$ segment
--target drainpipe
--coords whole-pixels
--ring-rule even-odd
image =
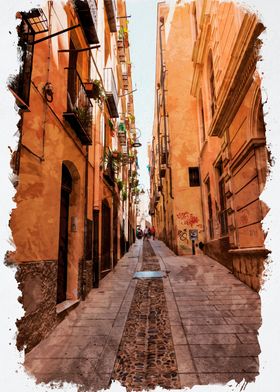
[[[81,294],[82,300],[85,300],[86,294],[86,266],[87,246],[87,239],[88,225],[87,218],[88,198],[88,150],[88,146],[86,146],[85,167],[85,189],[84,187],[85,194],[84,215],[84,248],[82,264],[82,283]]]
[[[160,33],[159,31],[160,39],[160,48],[161,70],[161,74],[162,96],[163,109],[164,125],[164,137],[165,143],[166,165],[169,170],[170,187],[170,191],[169,193],[171,198],[174,199],[173,193],[172,190],[173,187],[172,182],[172,168],[169,166],[168,161],[168,154],[167,147],[168,143],[167,136],[167,119],[166,121],[167,116],[166,109],[165,88],[165,79],[166,69],[163,63],[163,58],[162,37],[162,29],[164,25],[164,19],[162,16],[160,19],[161,24],[160,25]]]
[[[158,144],[159,162],[159,170],[160,172],[161,160],[162,160],[161,153],[162,152],[160,134],[160,116],[159,99],[158,92],[157,94],[157,115],[158,123],[157,128]],[[160,175],[159,174],[160,181],[161,191],[163,202],[164,221],[164,226],[166,229],[166,212],[165,199],[165,195],[163,189],[162,179]],[[165,241],[166,239],[166,232],[165,234]]]

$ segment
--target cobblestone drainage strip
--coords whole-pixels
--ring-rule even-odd
[[[133,279],[149,279],[160,278],[164,278],[167,276],[165,271],[139,271],[135,273],[134,272]]]

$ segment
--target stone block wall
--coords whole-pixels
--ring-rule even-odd
[[[236,277],[254,290],[258,292],[260,290],[262,283],[262,277],[264,269],[265,260],[265,256],[262,254],[253,253],[251,254],[233,254],[233,272]]]
[[[229,240],[228,237],[224,237],[219,239],[210,241],[205,244],[204,250],[205,254],[212,258],[216,260],[230,270],[233,271],[233,260],[232,255],[228,252],[230,248]]]
[[[18,286],[23,295],[18,299],[23,305],[26,314],[16,323],[18,328],[17,343],[18,350],[24,349],[28,352],[50,333],[56,324],[57,319],[56,314],[57,271],[57,260],[49,260],[51,261],[27,262],[18,265],[16,276]]]

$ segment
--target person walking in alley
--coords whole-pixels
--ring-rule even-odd
[[[146,225],[146,228],[144,230],[144,241],[146,239],[147,241],[148,237],[148,228]]]
[[[154,241],[155,239],[155,229],[153,225],[150,229],[150,233],[153,239]]]

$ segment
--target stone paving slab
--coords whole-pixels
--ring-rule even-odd
[[[133,328],[135,324],[131,323],[131,329],[125,329],[138,280],[133,279],[133,274],[142,269],[142,241],[138,241],[118,263],[114,271],[108,274],[100,283],[100,288],[91,290],[86,301],[80,303],[51,334],[27,355],[25,361],[26,369],[35,376],[38,382],[66,381],[79,384],[78,391],[95,391],[108,388],[121,342],[124,357],[131,358],[131,339],[135,339],[134,353],[136,361],[136,372],[129,375],[140,388],[142,378],[146,380],[146,386],[155,386],[160,378],[162,385],[170,383],[171,378],[177,379],[182,388],[200,384],[226,383],[232,379],[238,382],[244,379],[249,382],[254,381],[259,369],[258,358],[260,351],[258,340],[258,329],[261,325],[260,302],[259,296],[236,278],[223,266],[206,256],[177,256],[160,241],[149,241],[155,253],[148,252],[149,259],[144,269],[148,270],[157,264],[156,270],[168,271],[166,278],[156,280],[162,284],[168,317],[163,323],[165,333],[169,324],[168,339],[172,339],[174,347],[173,353],[161,340],[157,329],[146,327],[149,339],[143,340],[142,331],[135,335]],[[149,302],[154,299],[151,289],[147,298],[139,302],[138,317],[149,326],[148,319],[156,321],[161,318],[155,310],[151,313]],[[157,356],[163,360],[164,370],[159,372],[154,354],[157,338],[159,343]],[[169,349],[170,360],[164,359]],[[144,365],[148,359],[150,366]],[[125,369],[122,375],[126,376]]]
[[[257,358],[260,352],[257,336],[257,330],[261,324],[260,301],[259,295],[237,279],[223,266],[205,255],[195,256],[177,256],[160,241],[150,242],[156,254],[161,260],[162,269],[170,271],[165,287],[168,310],[171,319],[175,320],[175,325],[171,325],[174,342],[181,342],[182,344],[175,345],[176,357],[178,366],[181,385],[189,387],[198,384],[220,383],[224,384],[233,379],[239,382],[243,379],[249,382],[254,380],[258,373],[259,366]]]
[[[109,386],[116,356],[123,332],[124,326],[133,296],[135,288],[135,284],[132,277],[141,261],[141,247],[133,245],[130,250],[118,263],[114,271],[101,280],[100,287],[91,291],[85,301],[80,303],[55,329],[52,333],[30,352],[26,356],[24,363],[27,371],[36,378],[37,382],[44,382],[63,381],[80,384],[79,390],[89,390],[96,391]]]

